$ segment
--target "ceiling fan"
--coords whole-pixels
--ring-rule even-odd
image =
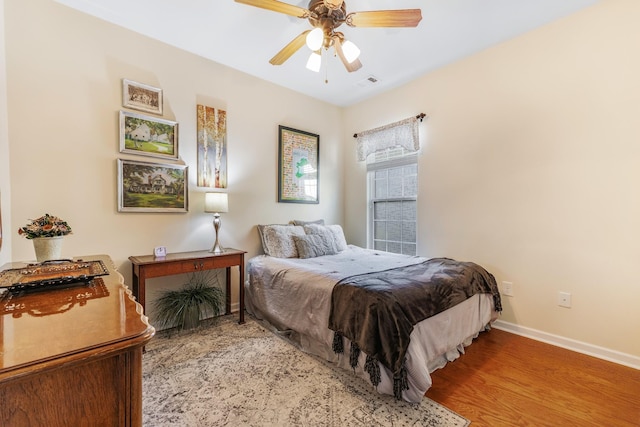
[[[274,65],[281,65],[305,44],[310,48],[312,52],[307,63],[307,68],[317,72],[320,70],[322,49],[327,50],[332,46],[346,68],[350,73],[359,69],[363,66],[358,59],[360,51],[355,44],[345,39],[344,34],[335,30],[344,23],[352,27],[416,27],[422,18],[420,9],[384,10],[346,13],[346,3],[342,0],[310,0],[307,9],[276,0],[234,0],[237,2],[273,11],[308,20],[313,29],[307,30],[298,35],[273,57],[269,62]]]

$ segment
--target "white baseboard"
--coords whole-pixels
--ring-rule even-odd
[[[548,333],[501,320],[497,320],[492,323],[492,327],[549,344],[608,361],[640,370],[640,357],[635,356],[587,343]],[[237,313],[239,309],[239,304],[235,303],[231,305],[232,313]]]
[[[496,320],[492,325],[492,327],[522,336],[584,354],[640,370],[640,357],[635,356],[583,342],[552,334],[500,320]]]
[[[235,302],[237,303],[232,303],[230,309],[231,307],[231,313],[237,313],[239,310],[239,303]]]

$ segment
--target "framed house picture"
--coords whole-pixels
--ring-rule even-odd
[[[117,163],[118,171],[118,212],[188,212],[188,169],[187,165],[165,164],[118,159]]]
[[[279,125],[278,186],[278,202],[289,203],[304,203],[315,204],[319,203],[319,135]]]
[[[122,80],[123,86],[122,92],[123,94],[123,106],[129,108],[150,113],[161,115],[163,114],[163,94],[162,89],[140,83],[125,79]]]
[[[119,114],[119,132],[120,152],[171,159],[178,159],[178,123],[173,121],[158,118],[130,112],[121,110]]]

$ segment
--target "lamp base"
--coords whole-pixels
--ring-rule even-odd
[[[220,215],[219,213],[215,213],[213,223],[215,231],[215,241],[214,245],[210,251],[210,252],[215,253],[221,253],[225,251],[219,243],[218,236],[220,225],[221,227]]]
[[[217,244],[208,252],[215,253],[224,253],[225,251],[225,249],[218,244]]]

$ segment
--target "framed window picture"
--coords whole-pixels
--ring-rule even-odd
[[[158,118],[130,112],[121,110],[119,116],[120,136],[119,134],[120,146],[120,152],[172,159],[178,159],[178,123],[173,121]]]
[[[319,135],[279,125],[278,188],[278,202],[291,203],[306,203],[315,204],[319,203]]]
[[[188,169],[187,165],[165,164],[118,159],[118,212],[188,212]]]
[[[123,106],[129,108],[150,113],[161,115],[163,114],[163,94],[162,89],[140,83],[125,79],[123,79]]]

